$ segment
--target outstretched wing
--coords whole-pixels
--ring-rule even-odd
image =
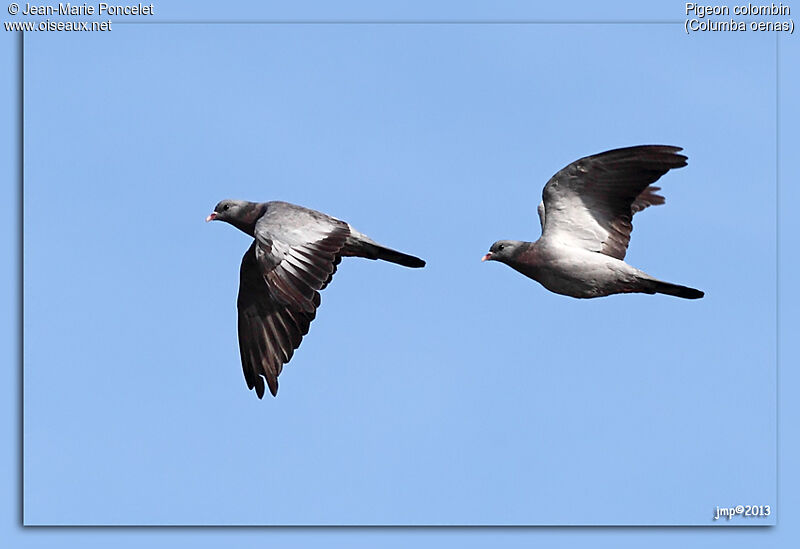
[[[605,254],[620,259],[624,259],[632,229],[631,221],[633,214],[651,205],[662,204],[665,198],[655,193],[661,188],[649,186],[669,170],[685,166],[687,157],[678,153],[680,147],[657,145],[646,145],[613,150],[579,159],[562,169],[549,180],[543,191],[543,200],[545,215],[543,221],[543,237],[558,240],[570,245]]]
[[[250,389],[255,389],[260,399],[264,395],[264,378],[272,394],[277,395],[278,378],[284,364],[288,362],[306,334],[320,304],[319,291],[328,284],[341,258],[340,252],[349,234],[348,224],[314,211],[284,203],[272,202],[256,225],[254,242],[243,257],[240,273],[240,286],[237,304],[239,346],[245,378]]]

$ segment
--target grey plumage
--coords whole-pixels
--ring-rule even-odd
[[[240,270],[240,287],[237,301],[239,346],[243,371],[249,389],[255,389],[259,398],[263,397],[266,383],[272,395],[277,395],[279,377],[284,364],[288,362],[306,334],[320,304],[319,292],[328,285],[342,257],[351,256],[385,260],[405,266],[417,268],[425,266],[424,260],[385,247],[352,228],[348,223],[319,212],[284,202],[257,203],[235,200],[222,200],[205,221],[218,220],[228,222],[255,239],[243,257]]]
[[[650,206],[664,204],[664,197],[656,193],[661,189],[651,185],[669,170],[685,166],[687,157],[678,153],[682,148],[662,145],[645,145],[612,150],[577,160],[556,173],[544,187],[542,202],[537,207],[543,234],[537,242],[499,241],[492,245],[484,260],[497,260],[534,279],[553,292],[579,298],[589,298],[621,293],[662,293],[690,299],[703,298],[703,291],[658,280],[624,262],[632,228],[632,216]]]

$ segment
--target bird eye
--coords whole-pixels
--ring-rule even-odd
[[[498,250],[502,251],[504,248],[504,246],[505,245],[501,244],[498,246]]]
[[[229,204],[225,204],[223,208],[223,211],[227,211],[228,210],[230,206]]]

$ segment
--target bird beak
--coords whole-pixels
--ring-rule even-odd
[[[492,254],[493,253],[489,252],[482,257],[481,261],[483,262],[488,260],[492,260]]]
[[[215,212],[213,212],[207,216],[205,220],[207,222],[214,221],[212,220],[216,219],[217,213]]]

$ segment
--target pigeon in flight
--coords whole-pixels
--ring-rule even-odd
[[[664,198],[656,193],[661,188],[650,185],[671,169],[685,167],[687,157],[678,153],[680,146],[647,145],[616,149],[579,159],[555,174],[544,187],[542,204],[537,206],[543,233],[537,242],[503,240],[495,242],[482,260],[500,261],[539,283],[552,292],[578,298],[591,298],[620,293],[661,293],[688,299],[702,298],[705,294],[699,290],[659,280],[623,262],[632,230],[631,220],[634,214],[650,206],[664,204]]]
[[[266,382],[272,395],[277,395],[278,378],[284,364],[288,362],[306,334],[320,304],[320,292],[329,283],[342,257],[351,256],[383,260],[413,268],[422,268],[425,264],[424,260],[382,246],[356,230],[347,223],[317,211],[279,201],[258,203],[236,200],[222,200],[205,221],[219,220],[227,222],[254,238],[241,263],[238,302],[238,338],[243,371],[249,389],[255,389],[259,398],[263,398]]]

